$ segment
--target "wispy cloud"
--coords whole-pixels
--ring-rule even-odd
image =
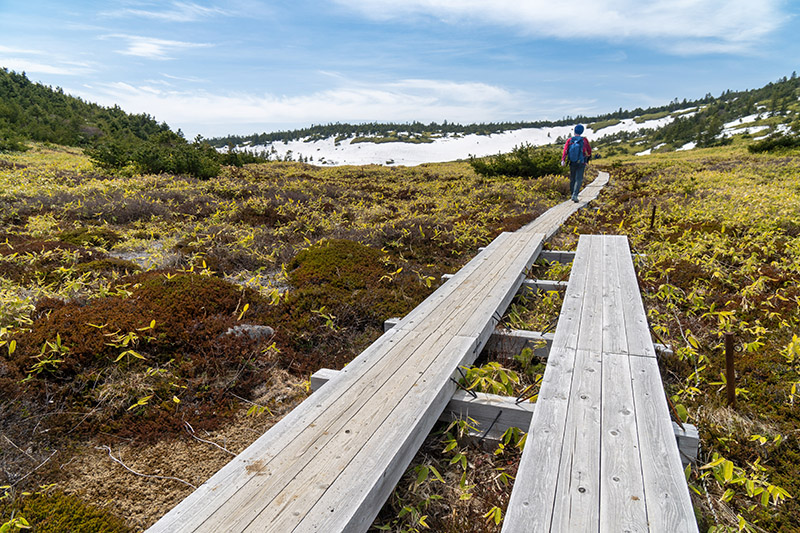
[[[30,73],[60,75],[84,75],[96,71],[91,63],[71,60],[41,50],[17,48],[0,46],[0,67],[4,67],[14,71]]]
[[[163,60],[174,59],[171,53],[189,49],[209,47],[213,45],[202,43],[195,43],[124,34],[113,34],[100,37],[103,39],[121,39],[127,43],[127,48],[117,52],[121,54],[142,57],[157,60]]]
[[[483,0],[406,0],[399,2],[392,0],[334,0],[340,4],[377,20],[403,19],[415,15],[432,17],[446,23],[459,23],[492,24],[512,27],[529,36],[580,40],[588,38],[600,38],[615,42],[628,40],[645,41],[649,47],[664,49],[676,54],[741,53],[750,50],[778,28],[787,23],[790,18],[784,11],[782,0],[730,0],[722,3],[699,0],[655,0],[644,2],[633,0],[572,0],[566,4],[546,0],[497,0],[490,2]]]
[[[172,2],[156,8],[129,8],[113,11],[104,12],[102,15],[110,17],[138,17],[169,22],[192,22],[216,16],[225,16],[230,14],[221,8],[215,7],[208,7],[192,2]]]
[[[482,83],[416,79],[404,79],[380,84],[368,84],[351,81],[339,87],[304,95],[284,96],[272,94],[243,94],[181,91],[154,85],[111,84],[104,87],[103,92],[84,95],[105,104],[116,103],[131,112],[147,112],[191,134],[213,135],[231,133],[250,133],[257,128],[262,131],[276,124],[306,125],[310,123],[381,121],[387,122],[440,121],[446,120],[467,123],[519,119],[521,109],[534,115],[553,112],[552,103],[536,102],[532,95]],[[576,102],[563,102],[563,112],[574,110]]]

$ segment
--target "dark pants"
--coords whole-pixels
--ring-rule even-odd
[[[570,162],[570,192],[573,200],[577,200],[579,192],[580,192],[583,180],[585,167],[585,163],[576,163]]]

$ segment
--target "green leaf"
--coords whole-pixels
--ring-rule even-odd
[[[431,471],[436,479],[441,482],[444,483],[444,479],[436,468],[432,466],[429,466],[430,471]]]
[[[676,412],[681,422],[687,422],[688,418],[688,411],[684,404],[676,404],[675,407]]]
[[[418,469],[416,481],[416,485],[420,485],[427,480],[429,474],[429,470],[427,466],[418,467]]]
[[[723,476],[726,483],[731,481],[733,477],[734,464],[730,460],[725,460],[723,464]]]

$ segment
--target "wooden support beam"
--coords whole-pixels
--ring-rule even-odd
[[[534,356],[543,359],[547,359],[554,333],[544,333],[522,330],[516,330],[496,329],[492,334],[483,352],[497,358],[510,358],[521,353],[524,348],[529,347],[534,350]],[[673,355],[672,348],[668,345],[654,343],[655,351],[661,355]],[[389,318],[384,323],[384,332],[389,331],[402,319],[398,318]],[[546,343],[542,346],[537,346],[542,342]]]
[[[574,251],[543,250],[538,258],[545,260],[549,262],[554,262],[563,264],[572,263],[574,259],[576,251]]]
[[[522,287],[534,291],[555,291],[567,288],[568,282],[566,281],[544,280],[532,279],[527,279],[522,282]],[[451,274],[442,274],[442,280],[445,281],[449,279],[454,275]]]
[[[469,422],[475,429],[469,432],[470,436],[498,443],[503,435],[510,427],[516,427],[524,432],[528,432],[535,404],[528,401],[517,403],[516,398],[477,392],[475,397],[463,390],[456,390],[439,419],[446,422],[458,419],[473,419]],[[699,434],[695,426],[685,423],[683,429],[673,421],[673,429],[684,467],[691,462],[696,462],[699,443]],[[310,378],[310,389],[316,391],[339,373],[339,371],[323,368],[314,373]]]

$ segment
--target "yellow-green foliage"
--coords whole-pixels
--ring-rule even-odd
[[[664,112],[653,113],[642,115],[634,119],[635,122],[640,124],[650,120],[656,120],[670,115],[670,111],[662,111]]]
[[[590,124],[587,127],[591,129],[595,132],[597,132],[602,129],[608,127],[616,125],[622,122],[620,119],[610,119],[601,121]]]
[[[2,515],[10,514],[12,510],[7,507],[15,507],[15,516],[24,518],[30,525],[30,529],[21,530],[39,533],[61,533],[70,532],[93,533],[127,533],[133,530],[120,518],[108,511],[89,504],[74,496],[58,492],[53,493],[39,493],[28,496],[23,496],[16,502],[16,506],[6,506]],[[8,516],[0,519],[0,523],[4,522]],[[19,531],[12,528],[12,532]]]

